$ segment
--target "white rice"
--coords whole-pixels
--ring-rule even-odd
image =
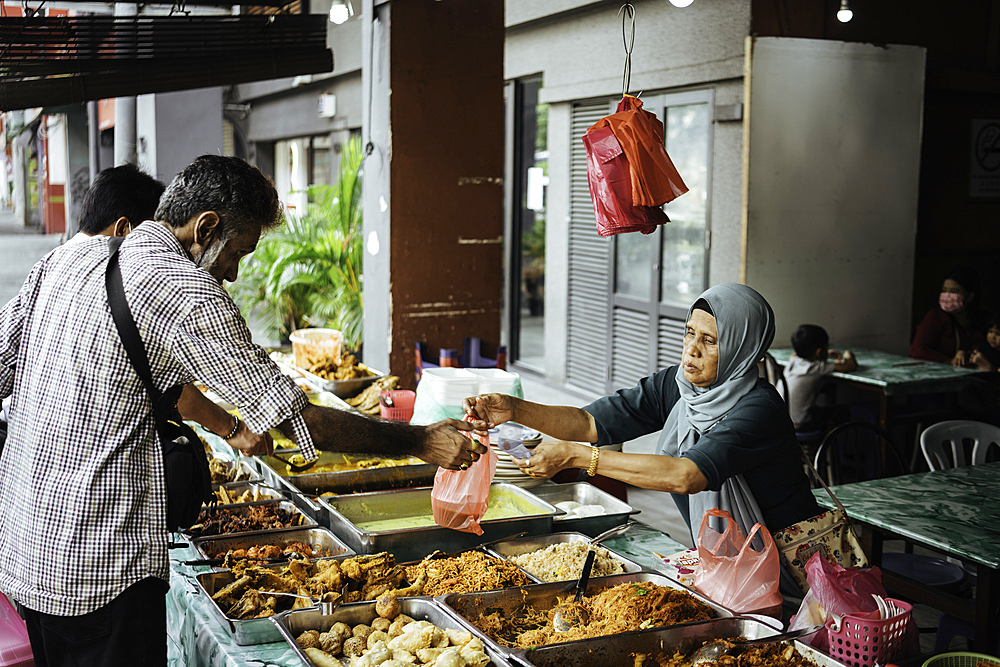
[[[581,575],[588,551],[594,550],[596,554],[591,576],[596,577],[620,574],[624,572],[621,562],[611,556],[607,550],[600,546],[592,547],[582,541],[571,543],[557,543],[536,551],[510,557],[512,561],[525,570],[547,582],[564,581],[576,579]]]

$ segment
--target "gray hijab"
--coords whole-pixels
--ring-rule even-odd
[[[698,439],[722,420],[741,398],[751,391],[758,381],[758,363],[772,342],[775,332],[774,315],[770,306],[760,294],[745,285],[728,283],[717,285],[705,291],[689,310],[685,321],[689,320],[695,307],[707,307],[716,320],[719,361],[717,379],[708,387],[696,387],[684,377],[683,367],[679,366],[675,378],[682,396],[668,415],[660,441],[660,453],[675,457],[682,455],[697,443]],[[719,491],[705,491],[688,497],[689,518],[692,535],[696,540],[705,510],[719,507],[735,518],[745,537],[756,522],[762,522],[761,513],[742,475],[725,480]],[[724,527],[712,523],[712,527],[721,531]]]

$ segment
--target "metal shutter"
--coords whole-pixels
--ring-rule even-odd
[[[658,341],[657,370],[680,363],[682,354],[683,338],[685,331],[685,321],[661,316],[659,320]]]
[[[614,309],[613,318],[612,355],[612,389],[616,389],[634,386],[640,379],[650,374],[649,363],[650,322],[648,313],[618,307]]]
[[[605,393],[608,383],[608,364],[607,343],[611,338],[610,314],[611,254],[611,240],[598,236],[587,176],[586,155],[581,138],[589,127],[611,112],[609,101],[574,104],[571,124],[570,217],[569,234],[567,380],[569,384],[594,393]]]

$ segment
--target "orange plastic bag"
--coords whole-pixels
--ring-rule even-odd
[[[621,145],[610,128],[594,126],[583,137],[587,158],[588,181],[595,212],[598,234],[604,237],[624,233],[638,231],[644,234],[651,234],[658,225],[670,222],[667,216],[660,207],[633,206],[632,202],[631,181],[629,164]]]
[[[466,470],[450,470],[440,467],[435,476],[431,497],[433,516],[436,524],[446,528],[483,535],[479,522],[487,511],[489,493],[499,456],[489,447],[489,436],[477,437],[488,449],[487,453],[481,456]]]
[[[749,536],[745,538],[736,523],[726,511],[713,509],[705,513],[698,536],[698,550],[700,561],[694,584],[695,588],[715,602],[737,612],[764,612],[781,606],[783,598],[779,591],[780,564],[777,547],[768,531],[759,523],[755,524]],[[727,519],[727,526],[722,534],[707,525],[711,516]],[[760,535],[764,545],[762,553],[757,551],[750,545],[755,535]]]
[[[632,205],[637,206],[660,206],[687,192],[688,188],[670,159],[664,146],[662,122],[653,114],[642,109],[642,102],[637,97],[626,95],[619,103],[615,114],[604,118],[593,126],[588,131],[607,126],[611,129],[620,144],[629,163],[632,192]]]

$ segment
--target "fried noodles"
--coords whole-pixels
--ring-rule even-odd
[[[523,571],[508,561],[492,557],[478,551],[467,551],[457,556],[437,559],[426,559],[417,564],[406,566],[407,577],[413,581],[422,571],[427,571],[427,581],[424,588],[424,595],[435,596],[450,593],[467,593],[513,587],[533,583]]]

